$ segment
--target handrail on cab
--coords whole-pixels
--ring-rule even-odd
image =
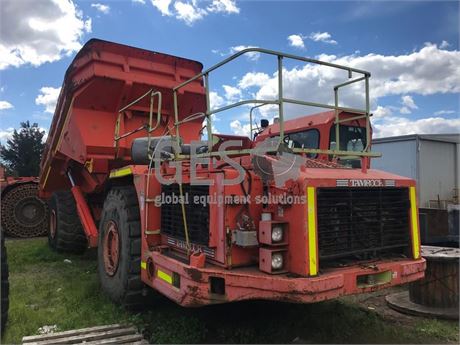
[[[334,150],[300,149],[296,149],[295,152],[302,153],[322,153],[341,156],[377,157],[381,155],[370,151],[370,122],[369,79],[371,75],[368,71],[318,60],[261,48],[247,48],[232,55],[202,72],[183,82],[173,88],[173,94],[175,122],[175,135],[179,145],[180,138],[179,127],[183,123],[179,121],[178,109],[179,107],[177,93],[179,89],[200,78],[204,78],[205,91],[206,95],[206,111],[205,115],[208,138],[208,153],[203,155],[212,156],[216,155],[212,152],[213,141],[212,138],[212,124],[211,115],[243,105],[248,104],[259,104],[256,107],[269,104],[278,105],[279,131],[279,145],[284,141],[284,103],[331,109],[335,110],[336,140],[336,146]],[[211,110],[210,103],[210,96],[209,77],[210,73],[243,55],[252,52],[276,56],[278,64],[278,98],[274,100],[269,100],[253,99],[240,101],[215,109]],[[285,98],[283,94],[283,59],[285,58],[315,64],[347,71],[349,81],[333,86],[334,96],[334,105],[300,100],[296,99]],[[352,119],[366,118],[366,147],[360,152],[341,150],[340,148],[339,127],[341,122],[339,114],[344,111],[359,114]],[[365,109],[359,109],[339,106],[339,89],[361,81],[365,81]],[[351,79],[354,73],[361,75],[359,78]],[[250,126],[252,130],[252,108],[250,114]],[[178,154],[176,158],[183,159],[187,156]],[[251,154],[245,150],[241,150],[241,154]]]

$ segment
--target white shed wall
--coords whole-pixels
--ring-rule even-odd
[[[428,200],[436,200],[438,197],[442,200],[448,200],[452,199],[453,188],[456,188],[456,166],[457,162],[456,143],[441,142],[426,140],[419,140],[420,159],[419,183],[422,187],[419,192],[420,207],[428,207]]]
[[[373,151],[382,153],[382,157],[373,159],[371,163],[371,167],[377,169],[412,178],[417,180],[419,203],[420,207],[427,207],[429,200],[435,200],[439,197],[442,200],[448,200],[452,199],[453,188],[458,188],[459,182],[459,145],[455,143],[427,140],[420,138],[418,141],[414,138],[391,142],[373,143],[372,148]],[[417,141],[420,145],[417,153]]]
[[[372,159],[371,164],[372,168],[381,170],[412,178],[417,180],[416,143],[416,139],[412,140],[380,143],[374,143],[372,146],[372,151],[381,153],[383,157]]]

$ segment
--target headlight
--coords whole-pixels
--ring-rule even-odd
[[[272,230],[272,241],[274,242],[278,242],[282,241],[283,237],[283,228],[280,226],[274,226]]]
[[[274,253],[272,256],[272,269],[274,270],[278,270],[282,268],[283,266],[283,255],[280,253]]]

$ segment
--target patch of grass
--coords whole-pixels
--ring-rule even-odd
[[[206,338],[206,324],[197,318],[183,315],[177,315],[177,313],[161,313],[161,319],[155,318],[157,322],[152,322],[151,314],[145,321],[148,320],[150,337],[151,341],[155,343],[164,344],[188,343],[192,344],[197,343],[202,343]]]
[[[27,269],[29,265],[63,261],[62,256],[57,253],[50,250],[45,239],[39,238],[41,239],[19,240],[7,240],[6,243],[10,273],[22,272]]]
[[[9,318],[3,341],[7,343],[19,343],[23,336],[36,334],[39,327],[46,325],[56,325],[61,330],[107,324],[127,320],[130,314],[111,303],[103,294],[98,286],[95,261],[91,257],[95,255],[90,252],[82,257],[55,253],[50,250],[45,239],[33,239],[31,240],[22,240],[6,241],[10,273],[10,301]],[[69,259],[72,263],[65,263],[63,259]]]
[[[49,250],[45,239],[7,241],[8,256],[11,273],[10,278],[11,286],[9,319],[2,343],[20,343],[22,336],[36,334],[39,326],[56,324],[60,330],[65,330],[114,323],[131,323],[136,325],[152,343],[289,343],[293,341],[313,343],[458,343],[458,324],[453,322],[419,319],[412,328],[386,320],[373,311],[363,309],[351,301],[338,300],[308,305],[298,305],[282,303],[255,301],[210,306],[197,309],[185,309],[164,298],[157,299],[148,310],[141,313],[130,313],[110,302],[99,288],[96,270],[96,260],[94,251],[81,256],[58,254]],[[65,263],[63,259],[69,259],[72,263]]]
[[[442,342],[451,343],[459,343],[459,327],[458,323],[450,321],[431,319],[433,320],[427,320],[423,319],[417,323],[415,331],[422,336],[423,335],[429,339],[438,339]]]

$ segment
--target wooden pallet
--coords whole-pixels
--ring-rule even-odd
[[[25,345],[39,345],[62,344],[83,344],[88,345],[105,344],[122,344],[126,343],[140,345],[148,344],[148,342],[138,333],[136,327],[118,324],[111,324],[113,325],[100,326],[47,334],[31,336],[26,336],[22,338],[22,343]]]

